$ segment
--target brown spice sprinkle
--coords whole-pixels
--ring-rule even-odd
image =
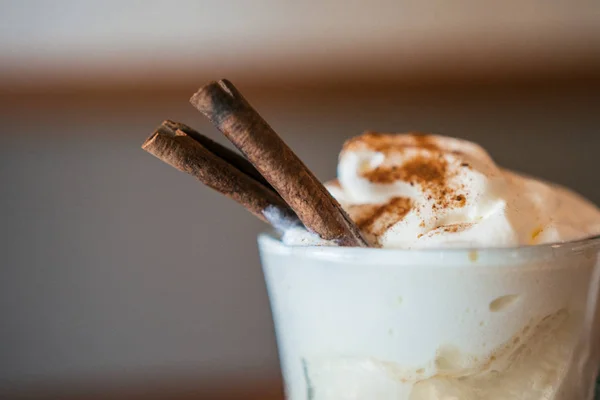
[[[425,235],[429,236],[429,237],[443,233],[456,233],[464,231],[470,228],[474,223],[458,223],[456,224],[452,224],[440,226],[432,230],[425,234],[419,234],[416,238],[420,238]]]
[[[367,171],[362,175],[374,183],[388,184],[400,180],[411,183],[426,184],[434,184],[443,185],[446,177],[446,170],[447,166],[445,161],[424,156],[418,156],[406,162],[401,167],[395,166],[384,166],[376,168],[370,171]]]
[[[385,154],[402,150],[408,148],[420,148],[435,151],[439,151],[440,149],[432,135],[419,132],[414,132],[403,134],[377,133],[379,132],[368,131],[362,135],[349,139],[343,146],[342,152],[357,150],[363,148],[369,149],[373,151],[380,152]]]
[[[431,135],[419,132],[414,132],[410,134],[413,138],[416,143],[416,147],[435,151],[441,150]]]
[[[451,187],[449,181],[457,171],[449,168],[448,162],[444,155],[447,151],[439,146],[435,136],[421,133],[401,134],[388,134],[368,132],[358,137],[350,140],[344,145],[343,151],[356,150],[367,148],[387,155],[394,152],[401,153],[407,149],[425,150],[418,153],[407,160],[401,166],[383,164],[376,168],[363,172],[362,176],[377,184],[388,184],[398,181],[404,181],[412,186],[416,184],[420,185],[428,200],[433,200],[433,210],[464,207],[466,203],[466,197],[462,194],[456,192],[462,188]]]
[[[363,205],[353,205],[348,207],[348,213],[355,222],[361,231],[369,235],[373,235],[377,238],[395,224],[401,221],[410,211],[412,207],[412,202],[410,198],[402,197],[395,197],[390,199],[387,203],[375,205],[371,204]]]
[[[377,204],[361,204],[359,205],[349,205],[346,209],[349,215],[359,228],[359,229],[363,230],[367,227],[379,216],[385,205]]]
[[[456,223],[458,224],[453,224],[441,226],[432,231],[431,234],[435,234],[444,232],[445,233],[456,233],[464,231],[471,227],[474,223]]]

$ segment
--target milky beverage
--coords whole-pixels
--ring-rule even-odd
[[[597,303],[600,277],[600,239],[591,238],[600,233],[600,211],[594,205],[569,190],[499,168],[482,148],[467,141],[430,135],[368,133],[346,142],[339,158],[338,179],[325,185],[375,248],[343,248],[320,239],[301,227],[291,227],[278,239],[264,234],[259,241],[262,261],[270,297],[288,400],[396,399],[405,400],[548,399],[563,400],[592,399],[592,388],[600,358],[598,344],[600,335]]]

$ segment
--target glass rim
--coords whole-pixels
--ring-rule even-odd
[[[262,232],[258,237],[260,251],[301,258],[348,262],[355,261],[365,262],[365,258],[374,263],[395,264],[417,264],[443,261],[449,264],[460,264],[464,265],[465,261],[480,264],[486,263],[503,264],[512,264],[524,262],[534,262],[577,254],[590,254],[590,251],[600,252],[600,235],[564,242],[506,247],[466,247],[411,249],[370,248],[327,246],[286,246],[275,232]]]

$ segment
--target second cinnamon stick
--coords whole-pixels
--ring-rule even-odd
[[[366,242],[360,231],[327,190],[257,112],[252,107],[231,82],[224,80],[213,82],[200,89],[189,101],[200,111],[238,148],[277,191],[296,213],[307,229],[316,233],[323,239],[336,241],[340,246],[366,246]]]
[[[203,136],[184,125],[167,120],[163,122],[149,138],[142,144],[143,149],[179,170],[192,175],[208,186],[233,199],[242,205],[260,219],[271,224],[280,230],[298,223],[298,219],[294,213],[278,194],[267,184],[263,183],[262,177],[256,178],[257,173],[252,166],[240,156]]]

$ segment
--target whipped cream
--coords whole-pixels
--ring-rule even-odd
[[[600,347],[595,339],[600,331],[600,312],[597,306],[600,289],[600,239],[549,246],[526,246],[539,244],[572,241],[600,234],[600,209],[570,190],[499,168],[482,147],[467,141],[432,135],[366,133],[345,143],[339,159],[338,179],[325,185],[359,227],[372,246],[391,249],[340,248],[297,225],[285,230],[281,241],[263,236],[260,241],[261,254],[275,325],[288,400],[558,400],[591,399],[590,389],[600,361]],[[462,247],[447,251],[403,250]]]
[[[483,148],[471,142],[443,136],[416,134],[386,134],[369,132],[345,142],[339,158],[338,179],[326,184],[327,188],[358,226],[373,246],[388,248],[507,247],[569,241],[600,234],[600,209],[570,190],[500,168]],[[289,245],[331,245],[299,227],[294,227],[283,235],[283,242]]]
[[[293,400],[591,400],[590,390],[600,364],[600,311],[596,305],[600,289],[600,239],[556,246],[531,246],[514,249],[499,249],[431,251],[289,246],[274,238],[263,236],[259,240],[262,261],[274,319],[287,398]]]

